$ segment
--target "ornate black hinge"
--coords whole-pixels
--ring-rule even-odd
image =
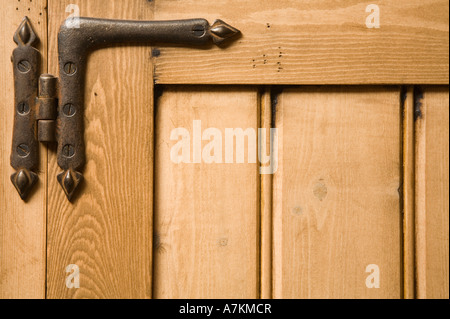
[[[29,20],[25,17],[14,35],[14,40],[18,45],[12,55],[14,70],[15,110],[11,160],[11,165],[16,171],[10,178],[22,199],[26,198],[38,178],[37,171],[39,163],[39,142],[58,142],[57,152],[58,164],[63,170],[57,177],[69,201],[82,179],[82,170],[85,164],[84,127],[83,123],[84,99],[84,84],[88,53],[95,49],[116,43],[173,43],[191,45],[203,45],[211,41],[218,45],[240,31],[218,19],[211,27],[205,19],[197,19],[166,21],[135,21],[86,18],[77,18],[77,25],[71,19],[66,20],[61,27],[58,35],[59,79],[49,74],[40,75],[40,52],[32,46],[38,41]]]

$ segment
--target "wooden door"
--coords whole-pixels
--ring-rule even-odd
[[[448,29],[448,1],[377,1],[375,7],[368,1],[246,1],[228,0],[218,1],[188,0],[174,1],[2,0],[0,83],[3,101],[0,105],[0,298],[449,298],[448,112],[449,54]],[[140,20],[163,20],[192,18],[221,19],[241,30],[241,35],[224,46],[195,48],[176,45],[121,45],[98,50],[89,55],[85,94],[85,132],[87,163],[84,169],[84,180],[74,199],[69,203],[57,181],[56,145],[40,148],[41,164],[38,184],[27,201],[22,201],[8,179],[13,170],[9,163],[13,117],[13,75],[9,57],[15,45],[11,38],[24,15],[28,16],[40,40],[38,47],[43,57],[42,73],[58,74],[57,34],[62,21],[79,8],[80,16]],[[79,272],[79,287],[69,288],[67,280],[77,268]],[[271,171],[260,159],[270,154]]]

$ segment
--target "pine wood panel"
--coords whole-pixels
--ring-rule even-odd
[[[174,86],[165,88],[157,103],[155,155],[155,221],[154,280],[154,298],[259,298],[259,183],[258,166],[254,163],[248,163],[246,154],[244,163],[175,163],[170,160],[170,152],[176,142],[170,139],[172,130],[179,127],[187,129],[191,135],[190,160],[193,161],[194,148],[193,121],[200,120],[202,132],[211,127],[219,129],[222,134],[222,162],[226,161],[224,136],[225,128],[257,128],[259,124],[258,115],[258,92],[255,88]],[[209,142],[202,141],[203,148]],[[249,144],[245,144],[245,155]]]
[[[449,298],[449,98],[448,87],[440,88],[425,88],[422,94],[418,94],[417,98],[416,143],[416,244],[417,298]]]
[[[350,87],[329,88],[323,87],[311,87],[285,90],[278,98],[276,117],[279,139],[279,166],[274,178],[274,298],[400,298],[402,293],[401,272],[401,221],[399,192],[401,167],[400,160],[400,90],[390,88]],[[380,272],[380,288],[366,288],[366,278],[371,274],[366,272],[366,267],[371,264],[378,265]]]
[[[242,30],[242,37],[224,49],[214,48],[201,51],[177,46],[160,48],[160,54],[154,59],[156,83],[164,83],[283,84],[399,84],[420,83],[447,84],[449,80],[449,3],[445,0],[383,0],[375,2],[380,7],[380,28],[366,28],[366,7],[374,2],[360,0],[343,1],[325,0],[300,1],[294,0],[265,1],[255,0],[250,1],[232,0],[218,1],[202,0],[185,0],[181,1],[156,1],[155,18],[160,19],[203,17],[211,22],[219,18]]]
[[[85,168],[83,185],[73,203],[69,203],[55,177],[60,171],[53,148],[49,167],[48,240],[47,276],[48,298],[151,298],[153,175],[153,95],[152,67],[150,57],[151,48],[146,46],[130,47],[121,46],[97,51],[89,56],[85,97],[85,133],[87,164]],[[51,62],[51,72],[57,73],[57,32],[60,24],[67,15],[65,8],[70,3],[79,5],[81,16],[87,16],[122,19],[152,19],[152,3],[145,1],[53,1],[49,2],[49,58]],[[80,270],[80,288],[67,289],[65,267],[70,264],[76,264]]]
[[[0,298],[45,298],[45,254],[46,184],[47,174],[46,167],[47,155],[44,148],[40,147],[40,157],[41,163],[38,182],[25,202],[21,200],[10,180],[10,176],[14,171],[10,164],[10,157],[13,125],[14,109],[13,68],[10,58],[16,45],[13,41],[13,36],[24,16],[28,16],[37,35],[41,39],[38,47],[43,55],[42,72],[46,71],[47,66],[46,61],[47,42],[46,23],[46,1],[36,0],[32,2],[2,0],[0,14],[0,95],[2,99],[0,106]]]

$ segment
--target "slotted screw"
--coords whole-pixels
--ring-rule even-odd
[[[65,63],[64,67],[64,71],[67,75],[71,75],[75,73],[76,71],[76,67],[75,63],[71,62],[66,62],[68,63]]]
[[[29,146],[26,144],[22,143],[17,146],[17,152],[19,156],[23,157],[27,157],[30,153]]]
[[[63,156],[67,158],[74,156],[75,152],[75,150],[74,146],[70,144],[67,144],[63,146],[62,151]]]

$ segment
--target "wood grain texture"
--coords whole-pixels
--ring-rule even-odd
[[[399,192],[401,168],[400,159],[400,93],[398,89],[379,87],[308,87],[287,89],[279,96],[276,114],[276,126],[279,132],[279,167],[274,176],[274,298],[400,298],[402,294],[401,277],[401,221]],[[365,268],[371,264],[379,265],[380,273],[380,288],[366,288],[366,279],[369,275]]]
[[[205,50],[177,47],[161,47],[159,56],[154,58],[156,83],[261,84],[403,84],[415,83],[444,84],[449,83],[449,3],[445,0],[387,0],[375,1],[380,8],[380,29],[370,29],[366,27],[366,7],[374,2],[359,0],[344,1],[324,0],[298,1],[294,0],[264,1],[254,0],[250,1],[230,0],[212,2],[208,0],[185,0],[181,1],[156,1],[155,19],[166,19],[203,17],[212,22],[216,19],[222,19],[241,30],[243,36],[224,49],[212,48]]]
[[[423,90],[423,96],[417,96],[417,112],[418,118],[416,122],[416,244],[417,298],[449,298],[449,167],[449,98],[448,87],[433,88],[428,87]]]
[[[257,128],[259,124],[258,115],[257,88],[218,87],[170,86],[163,90],[162,96],[158,99],[156,119],[155,166],[155,213],[154,298],[259,298],[259,183],[258,166],[254,163],[249,163],[246,154],[244,163],[177,163],[171,162],[170,151],[177,141],[170,138],[172,130],[179,127],[187,129],[190,134],[190,162],[194,161],[194,134],[193,130],[194,120],[201,120],[201,132],[209,128],[218,128],[224,140],[225,128]],[[225,143],[223,139],[222,144],[222,162],[225,161]],[[248,150],[248,145],[245,141],[245,155]],[[202,146],[209,144],[205,139]]]
[[[62,170],[57,167],[55,149],[51,154],[49,173],[47,294],[47,298],[151,298],[153,182],[153,96],[152,65],[150,60],[151,48],[143,46],[133,47],[120,46],[96,51],[89,57],[85,95],[85,134],[87,162],[84,172],[84,181],[73,203],[69,203],[56,179],[56,175]],[[78,5],[82,16],[124,19],[153,19],[152,3],[145,1],[51,1],[49,3],[49,58],[51,62],[51,72],[57,73],[57,33],[59,26],[68,14],[64,10],[69,3]],[[67,289],[65,267],[70,264],[76,264],[80,270],[80,288]]]
[[[403,158],[403,191],[402,189],[403,199],[402,207],[403,213],[403,260],[404,270],[403,274],[404,294],[405,299],[415,299],[415,206],[415,163],[414,156],[415,148],[414,135],[415,131],[414,116],[414,88],[411,86],[404,89],[402,98],[403,106]]]
[[[13,36],[24,16],[28,16],[35,31],[40,40],[38,47],[43,55],[41,69],[44,73],[47,67],[46,58],[47,44],[46,21],[46,1],[36,0],[32,2],[1,0],[0,21],[0,95],[2,99],[0,106],[0,299],[7,298],[45,298],[45,255],[46,185],[47,173],[46,168],[47,154],[44,148],[40,147],[40,157],[41,163],[39,175],[39,181],[31,192],[26,202],[22,201],[10,180],[10,176],[14,171],[10,164],[10,157],[13,125],[14,107],[13,67],[10,59],[12,52],[16,45],[13,41]]]

